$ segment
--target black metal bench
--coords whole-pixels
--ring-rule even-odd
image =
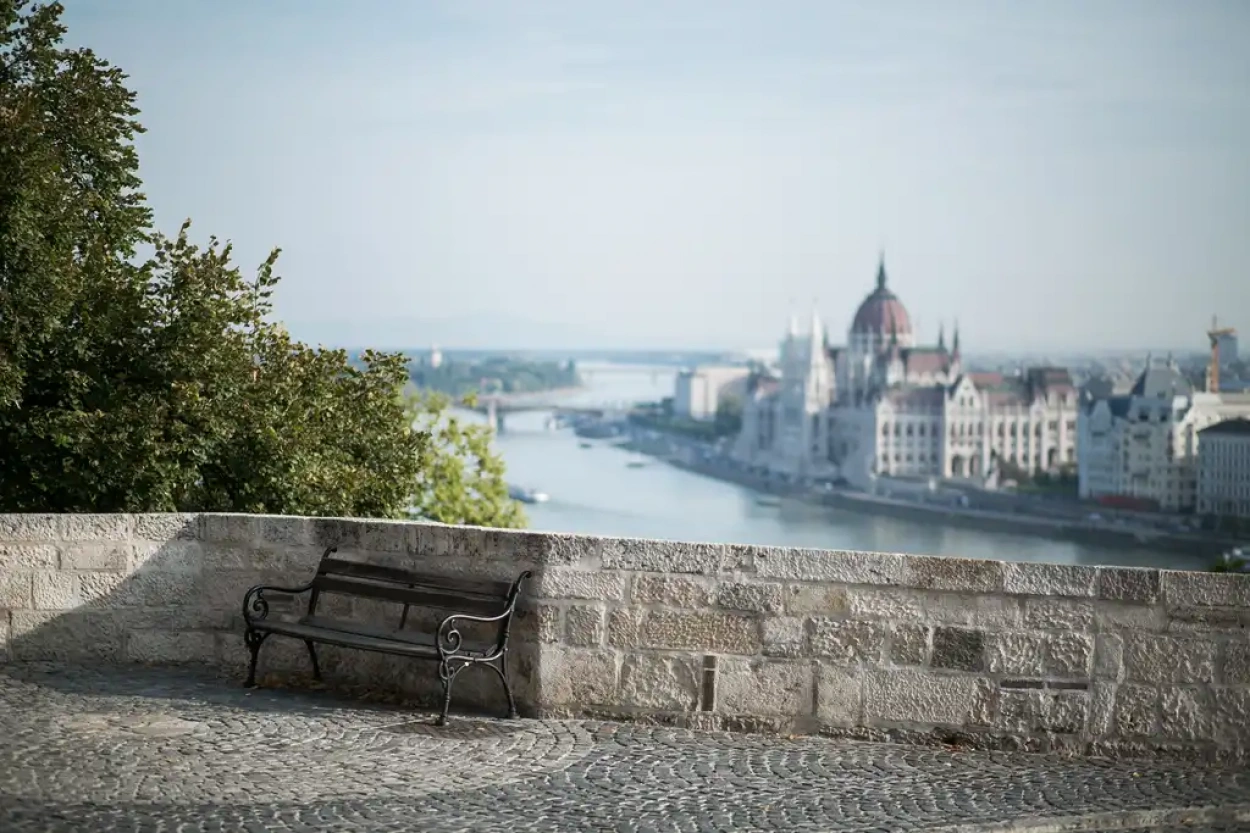
[[[260,647],[270,635],[282,635],[305,641],[316,680],[322,679],[315,646],[320,643],[419,659],[437,660],[444,698],[438,725],[446,724],[455,677],[471,665],[486,665],[500,677],[508,702],[508,718],[515,718],[516,710],[508,675],[507,656],[510,625],[521,586],[532,575],[525,570],[512,583],[436,575],[333,558],[336,548],[326,549],[313,580],[299,587],[255,586],[244,596],[245,642],[251,655],[246,687],[253,687]],[[319,600],[329,594],[402,605],[394,627],[374,626],[363,622],[317,615]],[[269,594],[292,596],[310,592],[307,613],[297,620],[269,619]],[[442,612],[437,625],[409,622],[411,608]],[[480,631],[465,635],[460,628]]]

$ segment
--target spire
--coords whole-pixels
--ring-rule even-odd
[[[892,308],[890,311],[890,344],[897,347],[898,341],[897,322]]]
[[[960,340],[958,319],[956,319],[954,327],[952,350],[952,355],[958,358],[960,351]]]
[[[791,311],[787,333],[789,338],[794,339],[799,335],[798,317],[793,310],[793,301],[791,304]]]
[[[946,347],[945,342],[944,323],[939,323],[939,330],[937,345],[938,349],[944,351]]]
[[[886,289],[886,284],[887,278],[884,263],[884,254],[882,250],[879,255],[879,263],[876,280],[877,289],[882,290]]]

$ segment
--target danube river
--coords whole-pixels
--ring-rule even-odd
[[[754,491],[675,468],[657,460],[637,457],[599,441],[584,449],[570,430],[546,431],[546,413],[508,415],[506,430],[495,441],[507,463],[509,482],[547,492],[550,502],[526,506],[531,528],[550,531],[707,542],[884,551],[1075,564],[1108,564],[1203,569],[1207,559],[1187,557],[1181,553],[1138,548],[1092,547],[1072,542],[843,511],[791,501],[772,506],[758,505]],[[585,389],[566,398],[569,405],[654,400],[673,394],[673,371],[592,372]],[[628,467],[627,462],[646,459],[642,467]]]

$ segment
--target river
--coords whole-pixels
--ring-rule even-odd
[[[640,469],[626,465],[634,456],[601,442],[584,449],[570,430],[548,431],[544,426],[548,413],[509,414],[506,429],[495,441],[507,464],[509,482],[539,489],[551,496],[547,503],[525,506],[531,529],[613,536],[847,550],[867,550],[1073,564],[1104,564],[1204,569],[1206,560],[1171,551],[1134,547],[1096,547],[1038,536],[979,530],[820,507],[790,500],[776,506],[759,505],[752,490],[684,471],[653,459]],[[566,397],[568,405],[631,401],[653,401],[673,394],[672,370],[592,371],[585,388]]]

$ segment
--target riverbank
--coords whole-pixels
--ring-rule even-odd
[[[786,484],[729,466],[714,459],[702,459],[673,454],[667,440],[651,441],[636,437],[620,445],[626,449],[658,458],[677,468],[714,479],[734,483],[761,493],[842,510],[875,514],[913,521],[929,521],[983,531],[1028,534],[1091,546],[1124,547],[1146,546],[1192,556],[1196,567],[1205,566],[1221,553],[1238,543],[1234,540],[1205,535],[1042,516],[1020,511],[1005,512],[914,500],[902,500],[846,489],[816,490],[793,484]]]

